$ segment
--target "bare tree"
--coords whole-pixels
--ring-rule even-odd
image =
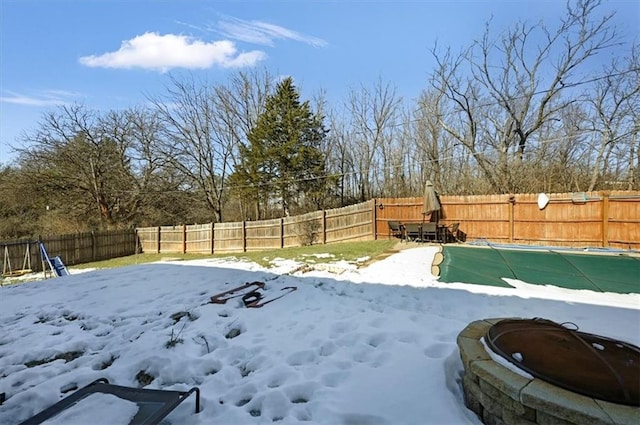
[[[86,108],[82,105],[63,106],[52,112],[46,113],[36,132],[23,136],[24,147],[18,149],[20,166],[36,181],[41,191],[47,199],[47,205],[56,206],[70,216],[85,222],[88,226],[113,228],[131,225],[139,213],[139,209],[144,191],[137,173],[150,164],[137,161],[135,170],[131,161],[132,152],[137,148],[133,141],[134,137],[128,112],[111,111],[103,114]]]
[[[267,69],[253,69],[246,72],[242,71],[232,75],[228,82],[214,87],[215,125],[217,136],[220,144],[225,146],[225,153],[232,169],[239,165],[237,153],[239,146],[247,144],[247,136],[256,125],[258,118],[264,110],[266,98],[271,94],[276,79]],[[260,215],[256,209],[253,214],[248,213],[251,208],[258,209],[257,197],[248,195],[246,188],[232,188],[226,188],[222,193],[222,204],[228,210],[228,199],[234,200],[239,205],[239,213],[235,216],[243,220]]]
[[[183,190],[187,183],[184,175],[178,172],[171,166],[170,162],[162,153],[164,130],[162,121],[157,111],[151,108],[135,108],[127,111],[127,118],[129,122],[131,138],[131,148],[128,155],[132,171],[137,177],[129,189],[130,193],[136,195],[136,206],[141,211],[136,221],[135,225],[146,225],[173,224],[181,222],[200,222],[207,219],[200,213],[202,204],[193,193]]]
[[[46,214],[45,203],[37,195],[37,187],[32,180],[18,167],[0,165],[0,240],[9,239],[28,238],[38,234],[50,233],[48,226],[51,222],[43,223],[41,219],[42,215]]]
[[[187,177],[185,188],[201,194],[212,211],[216,221],[220,221],[222,214],[221,200],[223,183],[219,176],[227,171],[228,165],[225,161],[225,148],[217,144],[213,125],[214,109],[211,92],[206,85],[192,80],[179,80],[171,75],[171,87],[167,87],[167,95],[162,99],[157,97],[150,99],[162,121],[165,134],[161,148],[163,156],[174,167]]]
[[[634,174],[628,171],[633,169],[633,165],[640,113],[640,62],[632,58],[621,65],[615,62],[605,70],[606,77],[597,81],[594,88],[594,95],[589,101],[592,111],[593,130],[600,136],[600,142],[592,148],[595,155],[588,191],[594,190],[599,184],[600,179],[607,176],[610,183],[604,187],[615,188],[623,185],[623,181]]]
[[[356,171],[354,153],[349,142],[351,138],[347,124],[341,114],[334,109],[329,114],[328,120],[330,129],[327,139],[327,172],[336,178],[337,182],[338,198],[338,206],[344,206],[350,204],[357,194],[357,190],[355,180]]]
[[[417,107],[412,116],[410,134],[412,134],[415,140],[416,151],[414,157],[419,165],[418,186],[421,191],[426,180],[432,181],[440,193],[458,193],[458,173],[461,168],[460,161],[463,157],[463,151],[455,145],[456,139],[451,136],[450,132],[446,131],[441,124],[450,111],[446,107],[451,105],[444,101],[444,94],[439,90],[424,90],[417,101]]]
[[[530,156],[534,158],[529,177],[531,184],[530,192],[538,191],[555,192],[585,191],[588,169],[591,152],[587,145],[588,138],[592,136],[592,132],[588,130],[588,118],[583,103],[572,103],[559,112],[557,120],[551,120],[540,128],[540,138],[544,141],[531,148]]]
[[[522,22],[507,30],[496,39],[492,38],[489,22],[482,38],[456,57],[448,50],[441,52],[434,48],[432,52],[438,64],[432,76],[432,87],[444,94],[454,107],[455,113],[443,121],[443,127],[466,147],[475,159],[494,192],[507,192],[517,190],[518,183],[514,176],[526,155],[526,150],[531,144],[540,142],[539,131],[547,122],[556,118],[560,111],[576,100],[567,89],[583,83],[578,78],[580,69],[596,54],[618,45],[618,37],[611,24],[612,14],[598,17],[600,0],[579,0],[574,4],[568,3],[565,16],[555,30],[542,23],[533,25]]]
[[[223,211],[229,195],[225,185],[236,162],[237,145],[246,141],[246,135],[255,124],[257,117],[261,111],[272,80],[268,73],[256,71],[252,73],[239,73],[233,76],[227,85],[222,84],[211,86],[206,83],[189,78],[181,79],[171,75],[166,96],[150,98],[163,121],[165,130],[165,142],[162,148],[165,158],[186,177],[191,190],[199,194],[213,212],[213,220],[219,222],[223,220]]]
[[[640,118],[636,117],[634,132],[633,134],[629,158],[629,165],[628,184],[627,189],[630,190],[637,189],[640,185]]]
[[[397,165],[392,162],[390,157],[396,137],[401,130],[398,120],[400,116],[400,108],[401,99],[396,93],[396,89],[389,83],[384,84],[379,79],[372,90],[362,86],[359,91],[353,90],[349,93],[348,102],[345,106],[350,115],[351,124],[350,133],[353,138],[350,142],[355,155],[358,188],[360,200],[365,200],[378,195],[384,194],[384,182],[388,180],[390,172]]]

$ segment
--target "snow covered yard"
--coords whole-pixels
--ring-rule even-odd
[[[338,264],[311,271],[292,261],[282,261],[269,270],[252,263],[215,259],[157,263],[84,273],[64,278],[0,287],[0,391],[8,397],[0,409],[0,424],[17,424],[99,377],[107,377],[112,384],[183,391],[198,385],[202,393],[202,412],[193,414],[194,400],[186,400],[164,422],[176,424],[259,424],[276,422],[286,424],[476,424],[481,422],[463,404],[459,379],[462,369],[455,336],[471,321],[489,317],[542,317],[559,322],[573,322],[585,331],[640,344],[640,294],[624,295],[536,286],[510,280],[515,289],[463,284],[442,284],[429,272],[436,247],[420,247],[403,251],[361,269]],[[133,403],[104,395],[93,395],[67,411],[56,423],[86,423],[88,413],[92,424],[125,422],[136,413]],[[238,298],[221,305],[208,303],[210,296],[251,281],[264,281],[267,293],[275,294],[288,285],[299,289],[259,309],[246,309]]]

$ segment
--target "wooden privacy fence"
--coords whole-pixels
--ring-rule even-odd
[[[373,200],[363,203],[341,208],[313,212],[298,216],[267,220],[173,226],[146,227],[137,229],[138,238],[143,252],[172,253],[222,253],[256,251],[298,246],[348,241],[371,240],[375,238],[373,230]]]
[[[93,232],[43,237],[38,241],[28,240],[0,241],[0,255],[2,255],[3,273],[8,273],[9,264],[13,272],[18,272],[27,266],[34,272],[44,271],[40,251],[40,241],[44,244],[50,257],[60,256],[66,265],[72,265],[109,259],[137,253],[137,241],[135,229]]]
[[[287,247],[348,241],[370,240],[390,237],[388,221],[422,222],[422,197],[406,198],[380,198],[347,207],[315,212],[293,217],[268,220],[192,225],[151,227],[116,231],[90,232],[41,238],[50,256],[61,256],[66,265],[72,265],[135,254],[139,251],[165,253],[222,253],[267,250]],[[640,249],[640,191],[603,192],[551,194],[549,203],[543,210],[538,207],[536,194],[469,196],[440,196],[442,206],[439,222],[443,224],[459,223],[459,227],[468,240],[485,239],[492,242],[557,246],[590,247],[606,247],[626,249]],[[34,271],[42,271],[38,241],[0,241],[0,254],[3,258],[3,270],[8,264],[14,272],[27,267]]]
[[[557,246],[590,247],[606,247],[626,249],[640,249],[640,191],[614,191],[610,192],[566,193],[546,195],[551,199],[543,210],[538,207],[538,194],[468,196],[440,196],[442,207],[439,222],[443,224],[460,223],[460,229],[466,236],[467,240],[484,239],[492,242]],[[381,198],[375,200],[376,232],[377,237],[389,237],[388,221],[417,222],[422,220],[423,197],[409,198]]]
[[[539,209],[536,194],[457,196],[442,196],[439,224],[459,223],[459,229],[467,240],[482,239],[497,243],[584,247],[606,247],[626,249],[640,249],[640,192],[615,191],[611,192],[565,193],[548,195],[550,200],[545,208]],[[221,253],[255,251],[297,246],[347,241],[368,240],[390,237],[388,221],[422,222],[423,197],[405,198],[380,198],[347,207],[310,213],[299,216],[268,220],[194,225],[150,227],[136,229],[143,252],[174,253]]]

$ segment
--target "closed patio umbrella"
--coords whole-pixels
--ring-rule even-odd
[[[437,223],[438,214],[441,208],[436,192],[430,180],[425,183],[424,198],[422,214],[424,215],[436,213],[436,221]]]

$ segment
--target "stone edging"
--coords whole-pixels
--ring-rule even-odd
[[[492,359],[480,340],[484,337],[491,326],[506,318],[496,318],[476,321],[468,325],[457,337],[457,343],[464,368],[462,383],[466,406],[477,414],[485,424],[498,425],[576,425],[580,424],[599,425],[640,425],[640,408],[612,403],[588,397],[565,390],[539,379],[529,379],[510,370]]]

